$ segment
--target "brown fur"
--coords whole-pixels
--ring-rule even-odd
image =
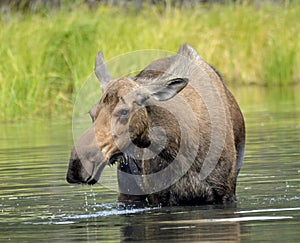
[[[99,103],[93,110],[92,115],[95,132],[94,142],[90,145],[88,151],[101,151],[103,158],[96,163],[103,164],[118,162],[118,178],[120,190],[119,200],[135,202],[140,201],[146,202],[151,205],[195,205],[211,203],[230,203],[236,201],[235,192],[237,176],[242,164],[245,142],[245,129],[243,117],[238,105],[230,92],[226,87],[221,76],[217,70],[203,61],[191,47],[185,45],[180,48],[178,55],[153,62],[134,78],[121,78],[102,85],[106,86],[102,98]],[[202,80],[198,74],[191,71],[189,75],[190,82],[185,88],[179,87],[177,93],[178,99],[165,99],[162,107],[160,102],[149,98],[147,87],[151,86],[153,91],[164,85],[169,76],[164,73],[175,65],[180,65],[181,56],[197,64],[203,72],[215,86],[218,93],[224,104],[225,120],[225,127],[221,132],[225,134],[224,145],[216,165],[207,177],[200,179],[200,175],[203,164],[211,144],[212,125],[210,119],[210,114],[207,105],[198,93],[193,82],[195,80]],[[148,180],[146,176],[129,179],[123,176],[123,172],[135,175],[152,175],[168,167],[174,160],[179,152],[180,148],[184,148],[183,152],[188,160],[175,165],[174,178],[184,169],[187,163],[191,163],[188,170],[179,180],[162,190],[146,194],[147,189],[155,188],[156,182]],[[176,117],[170,111],[175,110],[184,119],[189,119],[181,103],[180,98],[186,100],[190,106],[197,122],[194,126],[180,124]],[[76,178],[69,172],[67,178],[69,182],[89,183],[93,185],[99,178],[101,171],[95,176],[95,167],[91,173],[91,178],[84,176]],[[163,129],[166,141],[162,148],[160,144],[162,138],[159,133],[154,138],[151,132],[157,127]],[[72,166],[76,160],[85,164],[84,159],[80,159],[74,148],[69,167],[69,171],[75,170]],[[194,161],[188,161],[191,147],[200,141]],[[152,145],[155,153],[155,157],[145,158],[144,149]],[[182,79],[173,79],[169,86],[181,85]],[[188,139],[182,136],[180,129],[185,129],[190,132]],[[162,177],[160,183],[167,184],[170,177]],[[131,194],[131,190],[141,192]],[[77,148],[83,143],[79,140]],[[113,156],[123,156],[117,159]],[[125,137],[129,133],[129,139]]]

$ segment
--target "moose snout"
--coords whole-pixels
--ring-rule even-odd
[[[68,183],[84,183],[86,178],[88,177],[88,173],[87,172],[83,167],[75,148],[75,146],[72,150],[69,161],[69,165],[67,173],[66,179]]]
[[[67,182],[71,183],[94,184],[98,181],[103,170],[106,164],[104,157],[98,146],[95,136],[94,129],[95,128],[91,127],[81,136],[72,150],[69,161],[69,165],[66,178]]]

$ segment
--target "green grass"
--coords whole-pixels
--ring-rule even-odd
[[[261,85],[289,85],[300,81],[300,24],[299,20],[300,12],[300,5],[294,4],[287,7],[280,7],[276,5],[266,5],[259,9],[245,4],[236,6],[230,5],[208,7],[202,6],[192,9],[183,9],[169,8],[165,10],[149,7],[138,13],[134,11],[102,7],[94,11],[89,10],[83,6],[78,6],[72,10],[64,9],[58,12],[47,12],[30,15],[14,14],[10,16],[1,15],[0,24],[0,121],[50,117],[71,117],[73,102],[76,93],[88,76],[92,73],[95,55],[99,49],[103,51],[107,60],[123,53],[144,49],[161,49],[175,52],[181,44],[186,42],[191,44],[205,60],[217,67],[223,74],[227,83],[236,84],[246,84],[255,83]]]

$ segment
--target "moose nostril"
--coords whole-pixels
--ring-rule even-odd
[[[81,183],[81,179],[82,179],[80,175],[80,171],[82,170],[82,165],[80,160],[78,157],[77,153],[75,149],[73,149],[71,153],[71,156],[69,161],[69,165],[67,173],[66,179],[68,183]]]
[[[68,173],[66,177],[66,181],[71,184],[76,183],[80,183],[80,181],[75,179],[73,176]]]

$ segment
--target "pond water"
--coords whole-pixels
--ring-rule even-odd
[[[270,89],[254,87],[232,88],[234,94],[243,110],[247,126],[247,145],[244,165],[238,179],[237,191],[238,203],[236,207],[213,206],[160,208],[124,208],[116,202],[116,192],[106,185],[97,184],[93,187],[67,184],[65,180],[69,154],[73,145],[71,121],[30,121],[22,123],[0,124],[0,242],[109,242],[132,241],[177,242],[235,242],[244,241],[300,242],[300,100],[298,96],[300,88],[296,86],[289,89]]]

